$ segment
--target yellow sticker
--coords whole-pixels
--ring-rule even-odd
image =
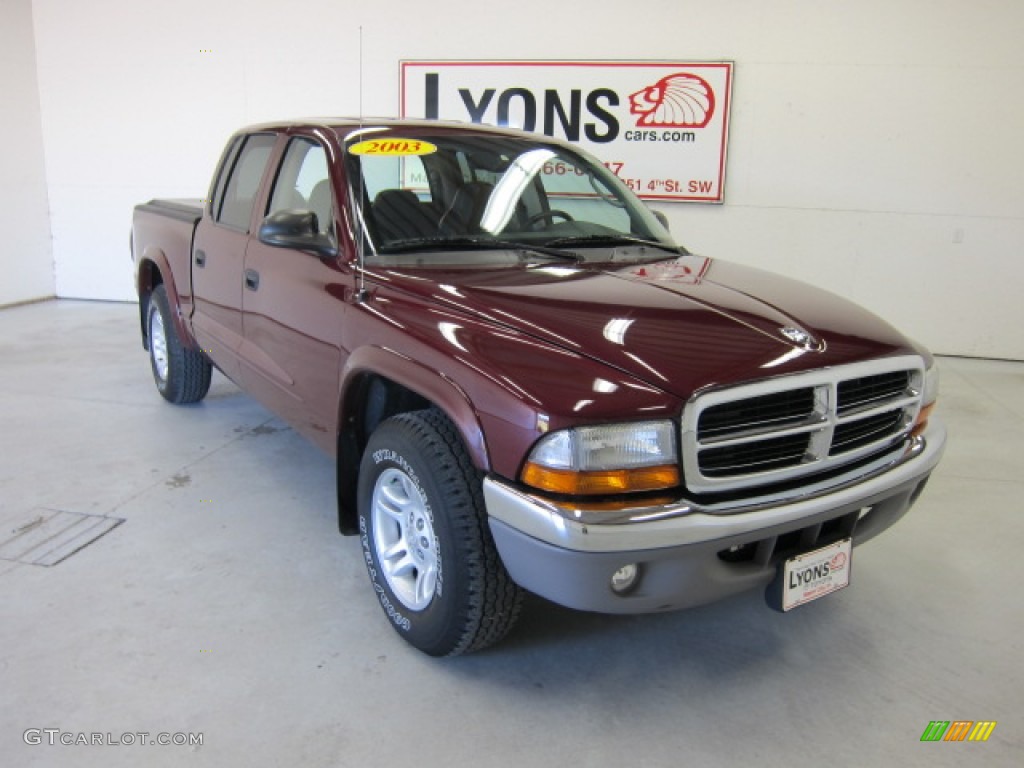
[[[352,145],[348,149],[348,153],[356,155],[405,156],[416,156],[430,154],[437,151],[437,147],[431,143],[425,141],[400,138],[388,138],[386,139],[375,139],[362,141]]]

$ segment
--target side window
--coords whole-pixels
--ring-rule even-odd
[[[276,136],[272,134],[258,134],[247,137],[235,163],[216,212],[216,222],[243,231],[248,231],[253,204],[271,151],[276,140]]]
[[[281,210],[312,210],[317,216],[319,231],[323,234],[332,233],[333,209],[326,153],[320,143],[304,138],[294,138],[289,144],[278,171],[267,212],[268,215]]]
[[[215,181],[210,193],[211,214],[220,210],[226,185],[230,170],[233,166],[244,137],[239,136],[234,138],[226,149],[219,163]]]

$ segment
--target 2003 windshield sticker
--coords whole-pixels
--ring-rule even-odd
[[[430,142],[400,138],[390,138],[386,139],[375,139],[362,141],[352,145],[348,149],[348,153],[356,155],[401,156],[417,156],[430,154],[437,151],[437,147]]]

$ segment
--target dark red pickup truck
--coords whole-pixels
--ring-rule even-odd
[[[158,389],[172,403],[196,402],[206,395],[213,365],[336,459],[340,531],[359,535],[373,589],[391,623],[408,642],[431,655],[459,654],[499,641],[515,623],[524,589],[575,609],[613,613],[655,612],[692,606],[761,586],[772,606],[785,611],[847,585],[853,548],[896,522],[917,498],[945,448],[945,430],[933,415],[938,375],[929,353],[868,312],[821,290],[767,272],[693,255],[674,242],[662,218],[648,209],[600,162],[565,143],[521,132],[439,122],[330,120],[257,125],[231,137],[205,201],[153,200],[135,211],[132,240],[143,337]]]

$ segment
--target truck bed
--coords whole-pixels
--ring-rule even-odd
[[[176,199],[154,199],[136,207],[136,210],[161,215],[195,224],[202,216],[205,201],[197,198],[178,198]]]
[[[200,199],[154,199],[135,207],[132,234],[132,255],[135,265],[144,265],[138,277],[142,286],[152,286],[159,281],[165,285],[170,299],[180,309],[179,332],[185,344],[192,343],[191,333],[180,319],[191,314],[192,306],[191,261],[194,233],[204,211],[204,202]],[[144,319],[146,308],[144,301],[140,305],[140,323]],[[147,344],[146,334],[143,326],[143,345]]]

